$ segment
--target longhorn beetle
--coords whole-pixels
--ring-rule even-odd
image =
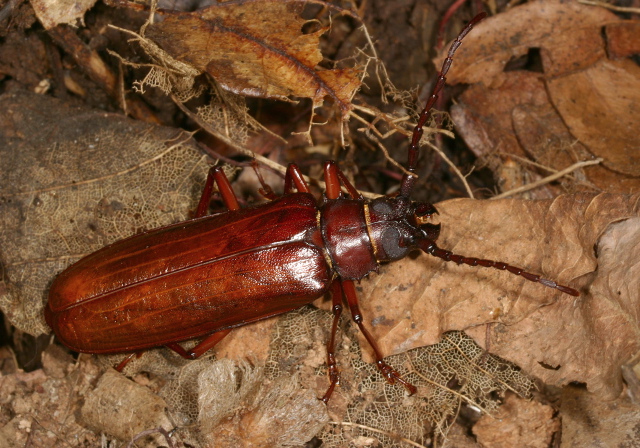
[[[166,346],[186,358],[195,359],[210,349],[234,328],[296,309],[331,291],[333,322],[327,348],[330,385],[322,400],[327,403],[340,379],[335,357],[336,333],[345,298],[355,322],[375,353],[377,367],[389,383],[400,382],[411,394],[417,390],[386,363],[372,336],[364,325],[354,283],[377,269],[380,263],[398,260],[415,250],[420,250],[446,261],[501,269],[577,297],[577,291],[505,263],[457,255],[436,246],[441,226],[425,222],[438,211],[433,205],[409,200],[416,181],[415,173],[423,127],[442,88],[454,54],[464,37],[486,15],[480,14],[468,23],[450,47],[432,94],[420,115],[408,151],[408,173],[403,176],[398,196],[365,200],[331,160],[324,164],[326,192],[319,204],[311,194],[297,166],[291,163],[286,170],[283,197],[266,192],[272,201],[262,205],[241,209],[224,172],[217,166],[210,170],[194,219],[145,232],[114,243],[82,259],[62,272],[52,283],[45,312],[46,320],[62,343],[75,351],[101,354],[140,351],[159,346]],[[206,215],[215,182],[228,211],[214,215]],[[204,337],[192,350],[182,349],[179,342]],[[348,196],[341,194],[341,186],[347,190]]]

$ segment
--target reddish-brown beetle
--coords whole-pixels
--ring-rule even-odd
[[[285,195],[263,205],[241,210],[226,177],[220,168],[213,168],[210,172],[194,219],[143,233],[110,245],[82,259],[61,273],[52,284],[45,312],[46,320],[62,343],[77,352],[99,353],[137,352],[157,346],[167,346],[186,358],[197,358],[215,345],[233,328],[299,308],[332,290],[333,296],[333,323],[328,348],[329,388],[323,398],[326,402],[340,379],[334,354],[336,332],[344,297],[348,303],[353,319],[373,349],[379,369],[390,383],[401,382],[411,394],[416,390],[385,362],[371,335],[363,325],[354,283],[377,269],[380,263],[401,259],[416,248],[447,261],[501,269],[572,295],[578,295],[577,291],[504,263],[458,256],[435,245],[441,227],[425,221],[437,212],[432,204],[411,202],[410,197],[415,181],[413,174],[403,176],[399,195],[366,201],[349,182],[333,161],[325,164],[326,195],[318,206],[297,166],[289,165],[285,178]],[[464,37],[484,15],[473,19],[452,44],[431,96],[417,123],[409,149],[408,172],[415,172],[423,127],[445,80],[454,53]],[[215,181],[228,212],[205,217]],[[191,351],[185,351],[177,342],[204,337]],[[349,199],[340,192],[342,186],[348,191]]]

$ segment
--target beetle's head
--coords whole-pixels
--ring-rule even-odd
[[[381,197],[369,202],[369,228],[378,261],[392,261],[405,257],[410,250],[418,248],[421,241],[434,241],[438,238],[440,231],[440,224],[435,224],[428,222],[438,212],[432,204],[421,202],[412,202],[408,197],[400,195],[395,197]]]

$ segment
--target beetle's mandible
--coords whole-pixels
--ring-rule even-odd
[[[146,232],[112,244],[82,259],[62,272],[53,282],[45,310],[46,321],[63,344],[76,351],[97,354],[135,352],[164,345],[187,358],[197,358],[215,345],[233,328],[298,308],[331,291],[334,320],[327,348],[330,385],[322,399],[327,402],[340,379],[334,353],[336,333],[345,298],[355,322],[373,349],[378,369],[390,383],[399,382],[412,394],[417,390],[386,363],[373,338],[364,325],[354,285],[382,263],[400,259],[416,249],[448,261],[501,269],[575,296],[577,291],[505,263],[456,255],[437,246],[440,226],[425,222],[437,211],[432,204],[410,201],[423,127],[442,88],[455,51],[466,34],[483,18],[483,13],[470,21],[451,46],[432,93],[416,125],[408,151],[408,174],[403,175],[399,195],[366,201],[333,162],[326,162],[324,169],[326,192],[319,204],[312,196],[297,166],[290,164],[285,177],[284,195],[263,205],[241,209],[226,177],[220,168],[213,168],[210,172],[194,219]],[[218,188],[228,211],[206,217],[214,183]],[[189,352],[177,343],[196,338],[205,338]],[[341,194],[344,186],[349,195]]]

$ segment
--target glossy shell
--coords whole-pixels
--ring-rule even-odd
[[[112,244],[82,259],[61,273],[52,284],[45,313],[46,320],[62,343],[76,351],[94,353],[113,353],[139,350],[204,336],[222,329],[238,326],[295,309],[323,295],[331,284],[334,274],[327,262],[323,241],[318,227],[317,208],[311,194],[289,194],[265,205],[200,218],[153,230]]]

